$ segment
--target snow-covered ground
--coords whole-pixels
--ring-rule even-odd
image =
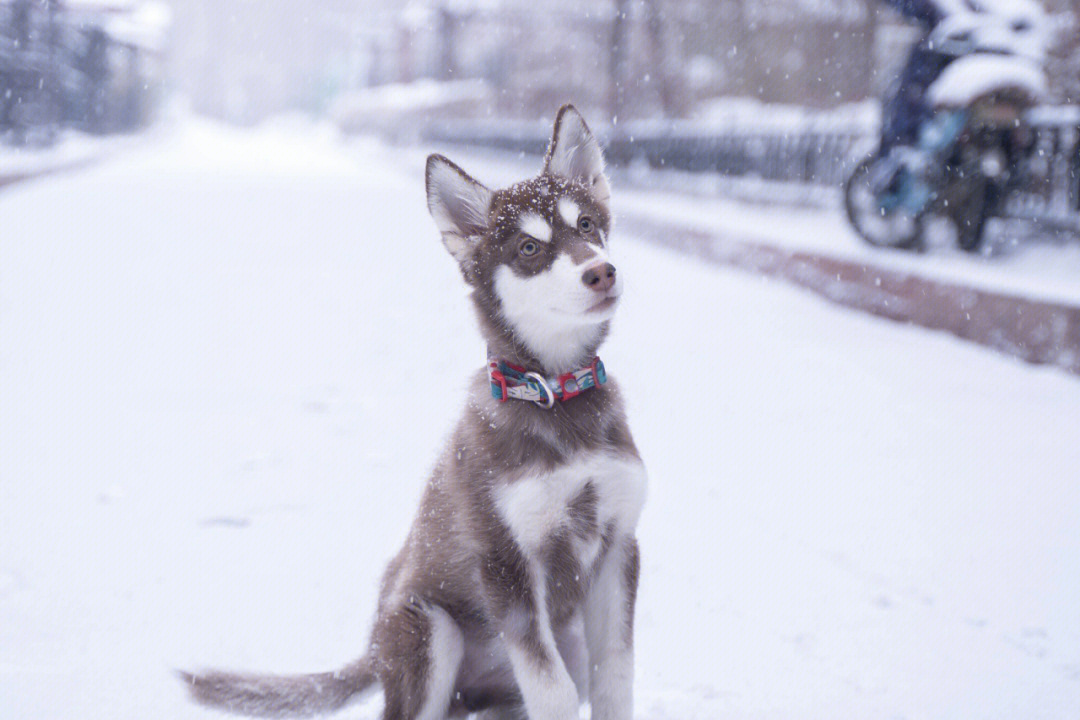
[[[171,668],[210,665],[286,672],[337,667],[363,651],[382,565],[401,541],[430,467],[459,409],[466,379],[485,359],[458,275],[426,214],[418,163],[373,144],[342,146],[332,137],[287,122],[244,133],[192,120],[169,136],[87,171],[5,188],[0,200],[0,717],[27,720],[217,717],[188,703]],[[1080,382],[1058,371],[1027,366],[945,337],[837,309],[783,285],[693,262],[637,241],[620,225],[614,244],[628,292],[603,358],[626,390],[633,428],[651,474],[650,498],[640,529],[644,558],[637,639],[638,719],[1077,718],[1080,695]],[[343,712],[342,717],[371,718],[378,699]]]

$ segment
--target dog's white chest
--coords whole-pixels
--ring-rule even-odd
[[[526,551],[533,552],[540,550],[548,539],[573,523],[576,506],[584,496],[595,510],[595,516],[600,530],[613,526],[617,532],[632,532],[638,521],[645,498],[647,481],[643,464],[636,458],[605,453],[589,453],[580,455],[552,470],[523,477],[495,491],[495,500],[500,516]]]

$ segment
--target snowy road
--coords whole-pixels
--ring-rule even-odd
[[[381,567],[402,539],[424,479],[458,410],[465,379],[484,359],[457,273],[426,214],[418,171],[387,160],[393,152],[375,146],[344,151],[332,140],[283,123],[246,134],[192,121],[171,136],[85,173],[62,175],[0,192],[0,717],[30,720],[213,717],[188,703],[169,670],[208,664],[287,672],[340,666],[363,649]],[[1076,718],[1080,696],[1080,382],[1058,371],[1033,368],[942,336],[839,310],[782,285],[707,266],[624,237],[616,240],[616,262],[627,279],[627,296],[603,358],[627,391],[631,420],[653,481],[640,533],[644,556],[638,632],[637,717],[647,719]],[[344,711],[343,717],[373,718],[378,700]]]

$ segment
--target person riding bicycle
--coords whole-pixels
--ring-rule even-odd
[[[850,172],[844,187],[845,211],[857,233],[872,246],[911,250],[925,249],[925,220],[946,218],[956,231],[956,244],[966,252],[981,248],[989,218],[1005,217],[1007,201],[1026,179],[1020,163],[1035,147],[1026,130],[1027,111],[1045,95],[1047,82],[1045,63],[1047,44],[1045,14],[1037,0],[883,0],[924,29],[921,39],[913,46],[893,91],[884,102],[880,146]]]

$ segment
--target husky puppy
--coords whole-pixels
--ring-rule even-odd
[[[640,562],[634,531],[645,499],[646,474],[628,427],[619,393],[595,354],[606,335],[622,289],[622,277],[608,259],[612,218],[601,148],[579,113],[569,104],[559,110],[541,175],[501,190],[490,190],[440,154],[427,158],[426,187],[429,210],[468,285],[488,347],[489,367],[477,374],[460,419],[431,476],[407,540],[385,573],[369,648],[362,658],[339,671],[300,676],[258,676],[212,671],[180,674],[198,701],[235,712],[266,716],[304,715],[335,710],[369,687],[381,685],[385,700],[384,720],[435,720],[477,712],[487,719],[571,720],[578,718],[579,704],[588,698],[594,720],[632,719],[633,621]]]

